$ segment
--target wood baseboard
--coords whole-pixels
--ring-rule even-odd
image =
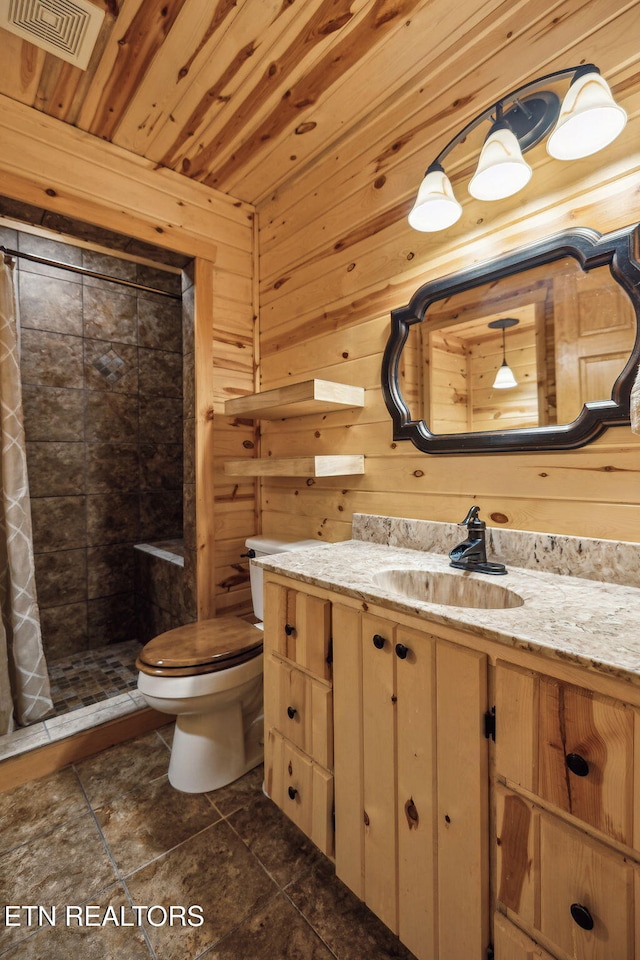
[[[70,764],[115,745],[165,725],[173,719],[168,715],[149,708],[145,708],[120,718],[115,719],[69,737],[37,748],[15,757],[10,757],[0,762],[0,794],[37,778],[54,772]]]

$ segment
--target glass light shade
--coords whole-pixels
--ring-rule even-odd
[[[506,389],[516,387],[518,384],[513,372],[506,362],[505,359],[498,370],[493,384],[493,388],[498,389]]]
[[[627,116],[626,111],[615,103],[608,85],[599,73],[593,72],[579,77],[570,87],[564,99],[556,125],[547,142],[547,151],[552,157],[562,160],[577,159],[591,155],[611,143],[620,133],[626,124]]]
[[[499,127],[494,126],[483,146],[476,171],[469,185],[469,192],[475,198],[481,200],[498,200],[513,195],[527,184],[532,174],[531,168],[523,158],[517,138],[507,126]]]
[[[443,170],[436,169],[427,172],[420,186],[415,203],[408,217],[409,225],[418,231],[427,232],[433,232],[444,229],[457,222],[462,213],[462,207],[456,199],[450,182]]]

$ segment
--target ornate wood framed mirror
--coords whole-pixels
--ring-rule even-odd
[[[408,304],[391,312],[391,330],[384,354],[382,370],[383,395],[393,422],[393,440],[409,439],[423,452],[450,454],[573,449],[590,442],[610,426],[629,423],[630,392],[640,356],[640,264],[637,258],[638,224],[604,235],[585,227],[559,233],[498,257],[420,286]]]

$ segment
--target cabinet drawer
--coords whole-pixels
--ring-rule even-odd
[[[528,790],[622,843],[633,845],[633,748],[634,710],[624,704],[545,676],[498,663],[496,670],[496,769],[499,776]]]
[[[540,930],[545,937],[577,960],[630,960],[634,957],[633,906],[634,866],[599,843],[588,840],[580,832],[549,816],[542,816],[540,827]]]
[[[267,792],[271,798],[304,833],[328,856],[333,856],[333,777],[328,771],[314,762],[275,730],[270,730],[267,738],[265,772]]]
[[[331,640],[331,602],[268,581],[265,585],[265,651],[274,652],[305,668],[320,679],[331,680],[330,646]]]
[[[533,933],[539,932],[542,940],[554,955],[581,960],[634,960],[634,887],[637,881],[638,866],[554,816],[509,791],[497,788],[497,897],[499,905]]]
[[[266,728],[275,727],[279,732],[323,766],[331,769],[333,765],[333,717],[332,710],[333,700],[331,686],[314,679],[275,657],[268,657],[264,665],[265,686],[269,692],[264,702],[269,704],[269,715],[265,715]]]

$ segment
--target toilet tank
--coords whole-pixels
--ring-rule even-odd
[[[284,552],[319,545],[325,541],[309,539],[305,540],[291,540],[267,536],[256,536],[247,539],[245,542],[249,552],[249,557],[259,559],[270,554]],[[263,570],[250,563],[250,580],[254,615],[262,622],[263,618]]]

